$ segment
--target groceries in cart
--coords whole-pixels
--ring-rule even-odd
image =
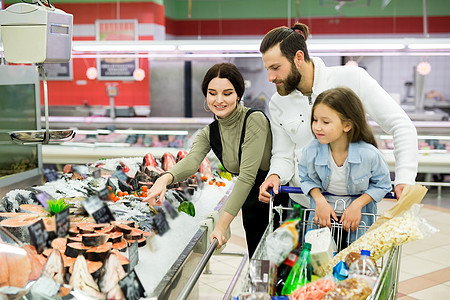
[[[299,205],[295,205],[292,213],[288,215],[287,220],[281,225],[277,229],[267,236],[266,250],[269,260],[273,262],[279,266],[286,258],[291,251],[298,246],[299,242],[302,235],[300,232],[302,231],[301,224],[303,212]]]
[[[312,272],[310,255],[311,247],[311,243],[306,243],[303,245],[303,249],[294,265],[289,274],[284,284],[281,294],[284,295],[289,295],[299,287],[311,282],[311,278]]]
[[[337,247],[332,235],[330,228],[326,227],[316,229],[308,230],[305,235],[305,242],[312,244],[311,255],[311,263],[313,270],[318,268],[323,265],[327,264],[331,258],[335,255],[337,251]]]
[[[285,250],[284,255],[281,250],[275,258],[285,257],[281,263],[277,263],[278,267],[276,294],[269,294],[274,300],[281,296],[289,296],[289,300],[313,299],[396,299],[398,286],[398,276],[400,264],[400,248],[402,244],[426,237],[439,230],[427,223],[425,219],[419,217],[420,203],[427,189],[420,185],[406,186],[400,198],[391,209],[387,211],[361,236],[347,247],[335,253],[335,235],[344,229],[337,222],[335,230],[326,227],[307,231],[308,225],[308,210],[304,211],[302,219],[296,221],[295,226],[289,223],[285,225],[274,231],[270,231],[270,223],[253,259],[269,259],[269,253],[280,244],[279,239],[271,239],[275,236],[283,236],[275,231],[285,231],[288,224],[298,230],[298,244],[295,244],[295,231],[290,231],[291,235],[283,235],[290,243],[292,249]],[[306,266],[306,271],[294,281],[288,280],[298,271],[295,265]],[[310,262],[306,263],[301,258],[300,249],[308,251],[310,249]],[[249,279],[245,277],[243,287],[246,293]]]
[[[265,292],[270,295],[274,295],[275,293],[276,276],[277,272],[277,266],[269,260],[251,259],[249,263],[249,292],[253,293],[260,292]]]

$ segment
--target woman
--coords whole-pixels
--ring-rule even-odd
[[[243,223],[246,234],[249,255],[252,256],[268,224],[268,204],[258,201],[259,187],[266,177],[270,162],[272,143],[272,139],[269,122],[264,113],[244,107],[240,103],[245,89],[243,77],[236,67],[229,63],[221,63],[215,65],[208,70],[202,82],[202,91],[206,98],[206,103],[211,112],[214,113],[215,121],[201,130],[196,137],[191,149],[185,158],[158,179],[150,190],[148,196],[142,201],[147,201],[152,205],[160,205],[166,191],[166,186],[171,183],[180,181],[195,173],[208,152],[212,149],[222,164],[231,173],[239,176],[225,205],[224,210],[210,237],[210,241],[217,237],[219,248],[227,242],[227,229],[242,207]]]

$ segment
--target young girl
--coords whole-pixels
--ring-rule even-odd
[[[307,145],[303,150],[299,166],[299,175],[301,179],[301,187],[305,195],[310,197],[311,208],[315,209],[315,213],[310,214],[309,219],[320,225],[320,227],[331,226],[331,218],[340,222],[347,232],[351,230],[350,242],[352,242],[363,233],[355,232],[360,223],[370,226],[374,219],[360,213],[376,214],[377,210],[377,204],[392,188],[388,166],[381,153],[376,147],[376,142],[373,134],[366,120],[366,115],[361,101],[353,91],[347,88],[341,87],[325,91],[317,97],[312,109],[311,129],[316,138]],[[325,191],[334,195],[324,195]]]

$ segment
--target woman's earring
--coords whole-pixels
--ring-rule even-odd
[[[211,112],[211,111],[207,105],[206,102],[206,101],[205,99],[203,106],[204,106],[204,110],[207,112]]]

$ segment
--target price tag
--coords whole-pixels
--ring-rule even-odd
[[[59,177],[59,176],[55,170],[51,169],[45,169],[44,168],[43,173],[45,177],[48,182],[56,181]]]
[[[44,191],[42,191],[34,195],[35,199],[46,209],[48,209],[48,200],[53,198],[50,195]]]
[[[40,220],[36,222],[28,227],[29,233],[30,235],[31,245],[35,246],[36,250],[38,254],[42,253],[43,250],[47,243],[48,238],[48,234],[45,228],[45,226],[42,219],[40,219]]]
[[[145,297],[145,291],[135,271],[133,270],[125,277],[123,279],[119,281],[119,285],[124,295],[127,300],[137,300],[141,298]]]
[[[162,205],[164,208],[168,213],[172,219],[174,219],[178,216],[178,212],[175,209],[172,204],[169,200],[167,200],[162,202]]]
[[[70,227],[69,207],[68,209],[67,207],[66,209],[60,212],[55,214],[55,219],[57,235],[59,237],[63,237],[67,235]]]
[[[108,186],[112,188],[112,192],[113,192],[115,193],[117,188],[116,187],[114,183],[112,182],[111,178],[108,178],[106,185],[107,186]]]
[[[107,187],[103,189],[98,192],[98,195],[99,199],[104,200],[110,200],[110,192],[108,188]]]
[[[115,219],[113,215],[108,206],[103,203],[97,196],[93,196],[82,202],[82,204],[87,212],[93,217],[98,224],[103,223],[110,223],[111,221],[115,221]]]
[[[93,196],[81,202],[86,211],[91,215],[96,211],[101,208],[104,204],[97,196]]]
[[[112,174],[112,178],[113,177],[126,182],[126,181],[128,178],[128,177],[122,170],[118,170]]]
[[[129,261],[129,270],[133,270],[136,265],[138,264],[139,260],[138,241],[136,240],[128,247]]]
[[[115,221],[115,219],[112,213],[107,205],[103,205],[103,207],[93,213],[92,216],[98,224],[107,223],[111,223],[109,222]]]
[[[163,214],[162,210],[159,210],[159,214],[155,215],[153,218],[155,226],[157,231],[161,236],[165,233],[170,229],[169,225],[164,213]]]
[[[101,170],[98,168],[96,169],[92,172],[92,176],[95,180],[96,179],[101,177]]]

